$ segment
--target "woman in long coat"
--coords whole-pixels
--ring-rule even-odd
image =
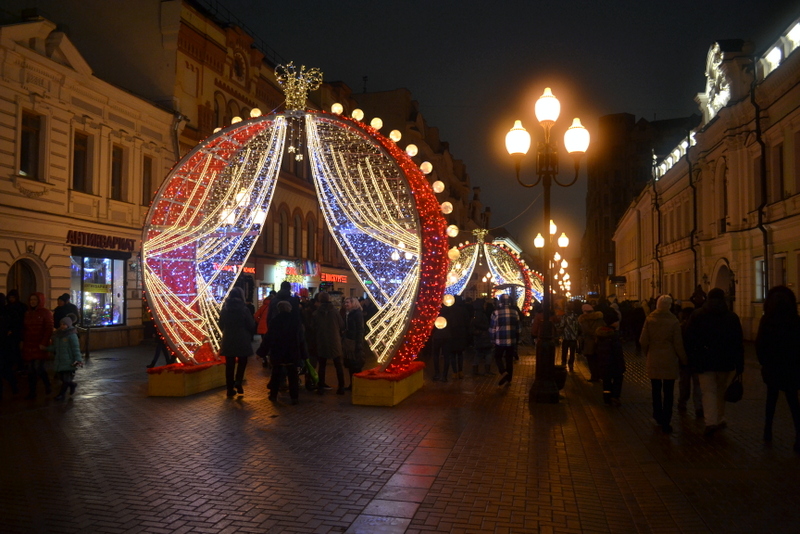
[[[330,295],[326,292],[320,292],[318,296],[320,305],[312,316],[312,326],[316,339],[317,356],[319,364],[317,394],[324,394],[326,371],[328,359],[333,359],[338,382],[337,394],[344,395],[345,389],[342,362],[343,351],[342,346],[342,335],[345,325],[342,316],[330,300]]]
[[[756,340],[756,350],[759,361],[762,366],[762,377],[767,387],[764,435],[764,441],[772,442],[772,425],[778,397],[780,391],[784,391],[792,416],[796,433],[794,451],[800,452],[800,405],[798,401],[798,389],[800,389],[800,343],[797,336],[800,331],[800,319],[798,315],[796,298],[792,290],[784,286],[776,286],[769,290],[764,303],[764,314],[761,319]]]
[[[298,368],[302,360],[305,345],[304,334],[304,329],[299,315],[293,313],[291,302],[283,300],[277,303],[276,308],[277,315],[270,319],[268,330],[258,350],[258,354],[263,357],[269,354],[272,371],[271,377],[268,387],[270,391],[269,400],[276,401],[282,380],[282,375],[285,370],[288,379],[290,395],[292,404],[299,404],[299,373]]]
[[[49,356],[46,347],[50,345],[50,340],[53,333],[54,325],[52,312],[47,308],[44,294],[37,292],[30,295],[29,300],[29,307],[24,315],[22,352],[24,361],[29,367],[28,371],[29,387],[28,399],[34,399],[36,395],[37,379],[41,379],[44,385],[46,394],[50,394],[51,386],[49,378],[45,368],[45,363]]]
[[[352,390],[353,378],[354,374],[362,371],[365,361],[364,334],[365,336],[365,327],[362,308],[358,299],[354,297],[350,297],[345,300],[345,305],[347,310],[347,314],[345,318],[344,345],[343,349],[345,353],[345,364],[349,369],[350,385],[347,389]]]
[[[232,398],[238,392],[239,396],[243,394],[243,380],[249,356],[253,354],[251,341],[255,331],[255,321],[244,300],[244,291],[238,287],[234,287],[231,291],[222,308],[219,321],[222,332],[220,355],[225,357],[226,365],[226,374],[227,396]]]
[[[663,295],[657,300],[656,309],[646,318],[640,339],[640,344],[647,358],[646,363],[646,370],[651,382],[651,386],[653,409],[653,417],[666,434],[672,431],[671,423],[674,395],[675,380],[679,377],[679,366],[687,362],[682,336],[680,323],[675,315],[670,311],[673,301],[668,295]]]

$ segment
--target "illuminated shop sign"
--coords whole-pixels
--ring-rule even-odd
[[[131,239],[104,235],[70,230],[67,234],[66,242],[69,244],[94,248],[107,249],[113,249],[132,252],[135,250],[135,240]]]
[[[320,281],[324,282],[347,283],[347,275],[340,275],[328,273],[320,273]]]

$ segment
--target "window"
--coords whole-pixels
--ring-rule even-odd
[[[111,198],[120,201],[124,201],[124,173],[123,160],[124,152],[123,148],[117,145],[113,145],[112,150],[111,184]]]
[[[771,286],[782,285],[787,285],[786,270],[786,256],[778,256],[773,258],[773,277],[770,283]]]
[[[310,260],[316,260],[316,248],[315,237],[316,223],[313,218],[309,218],[307,225],[307,250],[306,257]]]
[[[754,196],[755,204],[753,208],[756,209],[760,206],[762,201],[761,176],[761,164],[762,158],[758,155],[753,162],[753,178]]]
[[[764,259],[755,260],[754,279],[754,301],[763,301],[766,294],[766,290],[764,287],[764,280],[765,276],[764,267]]]
[[[771,199],[773,202],[781,200],[786,198],[786,188],[783,164],[784,163],[783,150],[783,144],[781,142],[771,149],[771,188],[772,192]]]
[[[142,192],[141,205],[145,206],[149,206],[154,193],[153,174],[153,158],[145,155],[143,158],[142,175]]]
[[[302,218],[300,214],[296,214],[294,220],[294,248],[293,255],[298,257],[302,257],[303,253],[302,241],[303,229]]]
[[[279,231],[278,229],[279,237],[279,248],[278,253],[283,256],[288,256],[288,233],[289,231],[288,216],[286,212],[282,211],[279,217]]]
[[[90,194],[92,193],[92,183],[89,162],[89,136],[81,132],[75,132],[73,142],[73,168],[72,187],[74,190]]]
[[[102,258],[79,256],[71,256],[71,294],[77,297],[75,304],[80,309],[83,326],[112,326],[125,324],[125,272],[126,260],[122,259]]]
[[[19,175],[33,179],[43,181],[43,176],[40,176],[40,150],[42,126],[42,121],[41,116],[34,114],[30,112],[24,111],[22,117],[20,145],[20,160]]]

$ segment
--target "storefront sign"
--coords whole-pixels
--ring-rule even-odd
[[[218,270],[228,271],[233,272],[242,272],[246,274],[255,274],[255,267],[250,267],[233,264],[234,265],[226,265],[214,263],[214,268]]]
[[[320,281],[324,282],[347,283],[347,275],[340,275],[328,273],[320,273]]]
[[[83,283],[83,291],[87,293],[111,293],[111,287],[109,284],[85,283]]]
[[[113,249],[132,252],[135,250],[135,240],[131,239],[69,230],[67,234],[66,242],[69,244],[94,248],[107,249]]]

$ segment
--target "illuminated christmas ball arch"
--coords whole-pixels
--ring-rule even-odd
[[[390,373],[403,369],[416,357],[429,336],[438,313],[445,285],[447,241],[441,208],[423,172],[404,151],[373,128],[358,121],[323,112],[294,110],[241,121],[210,136],[178,163],[161,186],[146,218],[142,249],[146,297],[160,332],[182,363],[192,364],[215,359],[220,346],[219,311],[263,229],[284,157],[309,158],[318,199],[325,220],[339,248],[379,311],[370,320],[367,343],[377,356],[382,369]],[[389,259],[400,250],[397,260]]]
[[[446,294],[457,295],[462,293],[472,277],[479,258],[482,253],[495,282],[495,286],[518,286],[524,289],[517,297],[517,305],[523,313],[528,314],[534,300],[541,302],[542,296],[542,277],[536,273],[533,273],[515,252],[501,245],[483,242],[475,242],[459,246],[458,250],[460,254],[457,259],[451,262],[447,278]]]

